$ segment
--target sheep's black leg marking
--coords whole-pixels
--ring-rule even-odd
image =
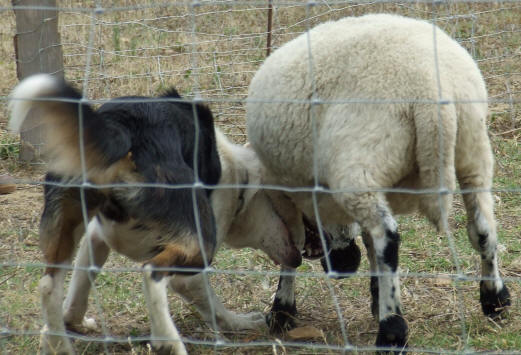
[[[344,247],[337,249],[331,249],[328,255],[333,271],[336,271],[337,273],[344,274],[354,273],[357,271],[360,264],[361,257],[361,253],[359,248],[353,240]],[[329,272],[327,265],[326,258],[321,258],[321,264],[325,272]],[[337,279],[341,279],[349,276],[348,275],[334,277]]]
[[[384,249],[384,257],[383,262],[391,268],[391,271],[396,272],[398,265],[398,252],[400,240],[400,236],[397,232],[393,232],[389,230],[386,230],[386,238],[387,243]]]
[[[379,313],[379,309],[378,300],[379,296],[378,287],[378,277],[374,276],[371,276],[370,283],[370,290],[372,299],[371,304],[371,312],[374,318],[378,320]]]
[[[355,273],[360,265],[361,255],[360,249],[356,243],[355,239],[359,229],[355,224],[349,226],[337,228],[337,230],[330,235],[330,242],[328,246],[328,252],[327,256],[321,259],[321,264],[325,272],[329,271],[327,266],[326,257],[328,257],[333,270],[341,274]],[[337,279],[344,278],[348,276],[338,276]]]
[[[278,334],[290,330],[296,326],[295,322],[297,313],[294,290],[295,276],[287,275],[281,275],[279,281],[278,287],[272,308],[266,317],[266,320],[271,332]],[[286,272],[296,270],[283,267],[281,267],[281,271]]]
[[[367,231],[362,231],[362,239],[366,249],[368,258],[370,263],[370,270],[371,274],[375,274],[377,272],[376,259],[373,243],[372,239],[370,235]],[[378,301],[379,297],[378,286],[378,277],[374,276],[371,276],[370,283],[370,290],[372,299],[371,304],[371,311],[374,318],[378,320],[379,314],[379,305]]]
[[[334,228],[334,231],[327,231],[323,228],[323,233],[326,243],[326,251],[324,251],[318,228],[315,224],[310,221],[307,217],[303,216],[303,222],[305,229],[305,239],[304,250],[302,256],[309,259],[321,258],[321,264],[325,272],[329,272],[327,265],[326,257],[328,257],[333,270],[341,274],[353,273],[356,272],[360,264],[361,254],[360,250],[355,241],[359,228],[355,224],[348,226],[341,226]],[[338,276],[337,280],[348,276]]]

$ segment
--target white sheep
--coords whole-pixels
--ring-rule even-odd
[[[251,82],[247,104],[247,123],[250,142],[271,175],[271,182],[292,187],[312,187],[316,184],[330,192],[317,192],[318,211],[322,224],[345,224],[356,222],[360,225],[373,272],[379,273],[380,277],[372,277],[373,310],[379,319],[377,346],[406,347],[408,328],[402,316],[397,272],[399,236],[393,215],[420,210],[440,231],[446,231],[447,219],[457,178],[461,188],[468,190],[463,196],[468,216],[468,233],[472,245],[482,256],[481,304],[485,315],[497,316],[510,301],[510,296],[499,275],[496,248],[496,230],[491,189],[494,162],[486,127],[487,95],[484,81],[476,64],[466,50],[439,28],[428,22],[394,15],[373,14],[324,23],[299,36],[276,50],[262,65]],[[290,193],[293,202],[306,216],[315,218],[311,192]],[[286,290],[280,292],[279,302],[294,307],[294,292]],[[417,193],[392,193],[388,190],[396,187],[412,189]],[[280,284],[293,285],[290,276]],[[432,193],[419,194],[421,188]]]

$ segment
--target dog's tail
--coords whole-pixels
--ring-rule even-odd
[[[89,178],[93,176],[105,176],[105,182],[110,179],[107,175],[112,169],[107,169],[128,155],[131,144],[129,132],[125,127],[112,120],[106,120],[94,111],[91,106],[83,102],[81,94],[74,88],[63,80],[59,79],[47,74],[38,74],[26,78],[17,85],[10,96],[9,108],[11,115],[9,123],[9,128],[12,132],[17,133],[43,125],[46,138],[43,151],[51,171],[68,176],[78,176],[85,172]],[[84,158],[84,166],[82,162],[82,154]]]

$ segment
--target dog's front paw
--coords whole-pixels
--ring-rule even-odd
[[[224,315],[217,315],[216,320],[218,329],[214,330],[234,331],[245,330],[266,330],[267,327],[264,314],[260,312],[253,312],[244,314],[240,314],[232,312],[228,312]],[[213,320],[211,319],[207,319],[207,323],[210,328],[214,329]]]
[[[75,332],[76,333],[83,334],[87,332],[91,331],[95,332],[100,330],[94,318],[92,318],[84,317],[81,322],[81,324],[78,322],[65,322],[66,329],[69,331]]]
[[[152,341],[152,346],[155,352],[159,355],[188,355],[186,349],[181,341],[159,341],[155,340],[157,341]]]

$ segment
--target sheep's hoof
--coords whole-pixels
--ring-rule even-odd
[[[487,316],[493,319],[498,319],[506,307],[511,305],[511,298],[507,288],[504,284],[502,288],[497,294],[494,290],[490,290],[486,288],[485,284],[482,280],[480,283],[480,300],[482,307],[483,313]]]
[[[271,310],[266,316],[266,321],[271,333],[276,334],[281,334],[295,328],[296,324],[296,317],[297,311],[295,301],[290,305],[281,303],[279,299],[275,298],[275,300]]]
[[[355,273],[359,267],[361,258],[361,253],[360,249],[353,239],[345,248],[339,249],[331,249],[329,252],[329,258],[333,271],[342,274]],[[322,266],[325,272],[329,272],[325,256],[321,261]],[[348,275],[344,275],[340,276],[335,276],[334,279],[340,279],[348,277]]]
[[[408,334],[408,327],[406,322],[402,316],[398,315],[392,315],[379,322],[379,330],[376,342],[377,347],[387,348],[377,352],[378,354],[387,354],[391,352],[398,354],[405,354]]]

